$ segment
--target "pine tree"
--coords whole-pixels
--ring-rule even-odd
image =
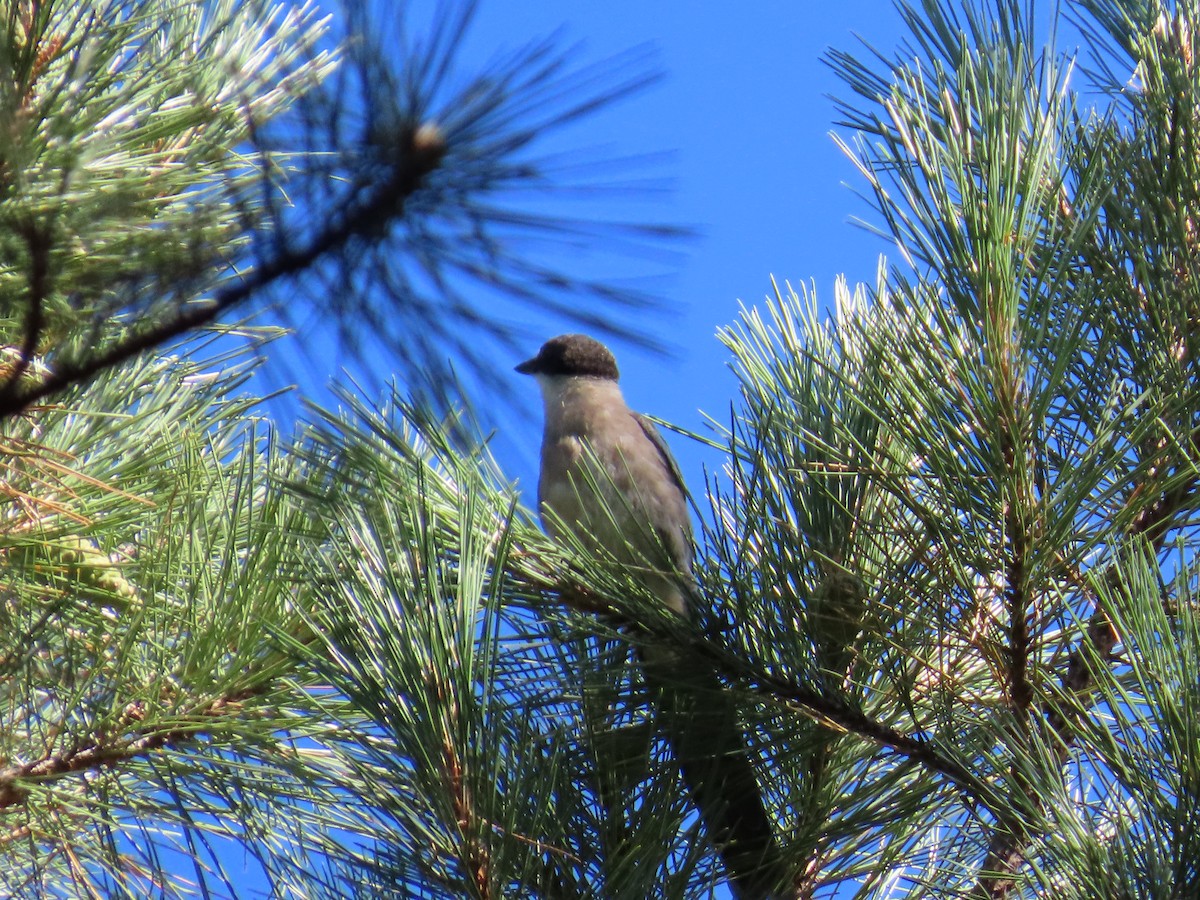
[[[471,279],[538,305],[568,279],[523,254],[512,240],[530,234],[611,237],[609,226],[521,215],[520,196],[562,181],[547,175],[532,146],[541,134],[642,86],[650,76],[638,55],[580,68],[547,41],[471,69],[455,55],[473,8],[448,6],[421,38],[406,38],[394,9],[349,1],[328,17],[310,5],[234,0],[13,0],[0,5],[0,435],[6,510],[0,536],[4,686],[0,691],[0,894],[7,896],[240,895],[245,857],[286,892],[316,893],[341,860],[339,812],[364,776],[322,746],[339,732],[367,741],[379,729],[349,696],[333,696],[316,653],[317,584],[328,584],[348,551],[314,492],[322,476],[285,439],[250,376],[281,330],[268,322],[319,316],[325,329],[381,338],[414,391],[438,382],[446,357],[478,362],[466,349],[509,334],[460,293]],[[577,284],[585,315],[602,322],[606,312],[585,305],[645,300],[601,284]],[[670,230],[645,227],[622,234],[652,241]]]
[[[702,524],[695,570],[711,613],[693,624],[657,608],[634,574],[548,540],[482,443],[397,390],[379,405],[345,392],[341,411],[318,412],[294,441],[282,441],[246,382],[252,362],[221,344],[163,348],[160,329],[199,309],[213,322],[274,283],[378,234],[366,224],[384,208],[408,229],[411,198],[452,166],[457,130],[410,114],[389,132],[407,150],[390,169],[363,166],[328,218],[301,227],[257,199],[302,160],[281,157],[266,118],[317,109],[330,62],[310,21],[222,9],[277,68],[254,71],[245,90],[200,94],[206,59],[176,59],[194,40],[171,46],[159,5],[123,5],[126,16],[66,19],[47,4],[14,4],[8,18],[9,128],[0,160],[6,362],[4,585],[0,725],[0,883],[13,896],[239,893],[225,846],[238,840],[282,896],[691,897],[720,893],[723,876],[673,769],[630,646],[655,642],[704,658],[739,704],[791,880],[778,896],[1187,897],[1200,891],[1197,554],[1197,212],[1200,207],[1200,7],[1120,0],[1080,0],[1070,8],[1012,0],[907,0],[900,5],[911,38],[897,54],[830,55],[854,97],[840,106],[882,233],[895,247],[871,288],[837,285],[828,315],[812,292],[781,291],[722,333],[741,388],[714,438],[723,467],[697,495]],[[180,68],[178,92],[118,48],[162,42],[162,72]],[[142,87],[151,92],[131,108],[75,100],[84,90],[103,96]],[[263,100],[262,120],[245,118],[245,95]],[[114,35],[107,56],[83,35]],[[279,78],[311,93],[267,90]]]

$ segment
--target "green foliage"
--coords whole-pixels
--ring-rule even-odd
[[[0,886],[4,896],[241,895],[244,859],[281,892],[403,894],[428,882],[451,895],[580,878],[577,852],[557,850],[561,872],[545,868],[514,835],[549,833],[547,847],[584,846],[598,818],[588,797],[554,790],[593,766],[525,715],[525,704],[561,702],[513,656],[509,617],[528,626],[556,554],[516,510],[512,491],[479,479],[476,456],[453,463],[447,442],[407,451],[416,430],[389,440],[377,459],[362,454],[376,424],[366,410],[285,444],[248,382],[273,329],[215,325],[232,308],[266,300],[266,289],[339,262],[356,271],[320,309],[335,318],[422,324],[406,362],[415,382],[434,335],[464,340],[461,323],[480,321],[470,302],[445,302],[451,269],[528,299],[566,279],[508,249],[505,238],[521,230],[599,234],[603,227],[526,216],[496,199],[544,173],[525,153],[539,133],[643,85],[645,73],[573,72],[545,41],[465,80],[460,97],[443,84],[471,7],[445,13],[429,43],[391,47],[364,12],[386,19],[391,7],[347,3],[334,27],[310,5],[224,0],[15,0],[0,7],[0,477],[5,505],[0,532]],[[594,646],[576,634],[572,651],[542,638],[544,666],[555,671]],[[510,529],[524,537],[525,580],[509,578]],[[404,290],[400,269],[440,288],[439,298]],[[633,298],[596,282],[583,290],[608,302]],[[344,81],[322,94],[325,79],[350,65]],[[655,869],[635,868],[644,885],[654,884]],[[486,526],[503,540],[477,539]]]
[[[267,485],[288,473],[270,429],[250,414],[258,400],[239,395],[251,370],[244,360],[220,356],[194,361],[165,357],[128,366],[96,380],[87,390],[6,424],[7,455],[5,485],[10,500],[0,550],[5,576],[2,661],[6,675],[0,709],[5,846],[4,885],[14,895],[23,884],[105,886],[138,895],[150,887],[152,856],[133,866],[133,858],[154,849],[132,837],[143,832],[165,839],[181,809],[176,778],[216,776],[227,763],[215,751],[231,743],[243,755],[275,745],[282,686],[275,681],[285,661],[271,635],[296,617],[292,595],[304,512]],[[181,740],[195,740],[198,753],[185,765],[160,767],[152,757]]]
[[[1200,391],[1197,387],[1200,8],[1083,0],[1071,8],[1088,56],[1064,55],[1057,6],[928,0],[901,4],[912,40],[896,58],[831,56],[857,100],[842,107],[880,226],[900,255],[871,288],[837,284],[829,316],[812,295],[781,290],[720,335],[739,379],[739,398],[709,441],[722,462],[701,496],[697,580],[710,606],[696,623],[660,611],[636,572],[547,540],[464,419],[437,420],[394,395],[379,407],[345,392],[341,412],[315,411],[293,440],[281,441],[251,390],[254,352],[273,333],[251,330],[123,360],[0,425],[4,512],[0,516],[0,883],[9,896],[238,895],[243,879],[227,851],[234,840],[279,896],[674,897],[711,895],[723,876],[670,759],[633,646],[684,667],[692,654],[718,675],[719,701],[737,704],[796,896],[1170,897],[1195,895],[1200,757],[1197,594]],[[2,375],[13,384],[49,377],[62,356],[137,323],[97,316],[123,278],[167,277],[190,304],[217,280],[260,210],[246,192],[281,170],[246,165],[236,149],[329,66],[315,19],[243,4],[142,4],[10,3],[0,38],[0,102],[12,124],[0,140],[0,311],[10,323]]]
[[[79,352],[75,339],[90,345],[112,339],[129,325],[110,320],[131,302],[130,287],[156,284],[158,297],[135,305],[143,320],[159,316],[228,276],[248,235],[246,228],[267,212],[261,205],[263,179],[280,177],[289,163],[285,155],[261,159],[237,149],[331,71],[334,59],[313,49],[323,30],[311,10],[289,10],[260,2],[177,3],[166,0],[121,0],[14,2],[0,20],[0,116],[6,123],[0,141],[0,340],[18,346],[34,337],[39,354]]]
[[[431,422],[398,402],[380,410],[348,397],[349,411],[324,419],[296,448],[309,467],[309,479],[295,490],[321,504],[329,538],[310,558],[309,578],[313,663],[339,699],[338,730],[325,739],[331,771],[351,773],[340,782],[349,799],[338,814],[296,836],[301,849],[319,827],[321,848],[333,861],[318,890],[333,897],[363,891],[374,894],[429,892],[430,896],[610,896],[624,892],[653,894],[665,882],[678,894],[699,878],[712,878],[710,861],[680,841],[684,810],[678,785],[648,776],[662,765],[647,726],[644,702],[628,700],[627,647],[608,633],[592,637],[593,619],[545,605],[544,592],[557,584],[556,570],[586,563],[555,548],[517,507],[517,496],[481,448],[465,453],[445,436],[459,429]],[[314,890],[310,878],[289,881],[298,892]],[[676,872],[661,868],[673,854]]]

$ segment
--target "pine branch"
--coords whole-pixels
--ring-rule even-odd
[[[152,729],[142,732],[136,730],[136,724],[146,716],[142,703],[130,704],[121,716],[118,727],[133,729],[129,737],[111,743],[102,740],[77,744],[67,752],[43,757],[24,764],[0,769],[0,809],[20,805],[31,795],[31,789],[23,783],[32,780],[46,781],[69,775],[113,767],[131,759],[196,740],[201,733],[219,729],[219,723],[227,717],[234,718],[244,714],[243,702],[265,692],[266,684],[215,699],[191,714],[197,720],[193,728]]]
[[[1057,752],[1060,764],[1065,762],[1076,737],[1072,726],[1076,717],[1091,704],[1087,699],[1096,684],[1095,659],[1115,662],[1112,651],[1121,640],[1109,613],[1099,603],[1087,623],[1082,644],[1070,653],[1061,684],[1065,692],[1075,698],[1078,705],[1067,711],[1060,702],[1045,708],[1047,725],[1058,735]],[[1015,875],[1025,860],[1025,849],[1031,836],[1024,828],[1011,827],[995,830],[991,837],[979,880],[971,896],[977,900],[1003,900],[1016,885]],[[1155,556],[1162,550],[1165,539],[1178,515],[1190,508],[1200,477],[1187,475],[1135,515],[1127,534],[1130,539],[1142,538]],[[1101,577],[1113,592],[1122,589],[1120,566],[1112,565]],[[1196,456],[1200,458],[1200,428],[1193,432],[1189,443]],[[1144,494],[1146,485],[1138,485],[1130,494],[1130,503]],[[1036,807],[1039,798],[1030,794],[1029,799]]]
[[[49,240],[45,232],[31,225],[27,225],[24,234],[30,265],[28,293],[28,308],[23,340],[19,349],[19,357],[8,376],[8,380],[0,390],[0,403],[20,386],[23,377],[37,354],[45,323],[44,305],[49,291]]]
[[[800,712],[834,734],[852,734],[874,745],[894,752],[944,777],[957,788],[981,802],[987,803],[994,793],[983,779],[942,752],[931,742],[901,732],[874,719],[845,700],[821,689],[749,669],[745,661],[709,641],[692,637],[679,627],[672,628],[670,620],[636,621],[620,604],[597,599],[575,585],[565,585],[547,568],[536,563],[522,572],[526,582],[520,593],[543,592],[557,597],[572,609],[584,613],[602,613],[648,635],[649,639],[665,642],[695,656],[734,684],[772,704]],[[528,564],[532,555],[527,554],[524,561]]]
[[[223,314],[242,305],[276,282],[303,272],[356,239],[379,231],[382,224],[402,214],[406,200],[420,188],[425,178],[438,167],[445,152],[445,143],[433,124],[416,129],[389,178],[365,199],[349,208],[298,250],[283,249],[234,285],[217,291],[213,298],[188,304],[181,312],[138,333],[93,356],[78,360],[58,360],[52,371],[30,384],[19,385],[17,375],[11,376],[0,396],[0,419],[18,414],[34,403],[90,380],[104,371],[216,321]],[[32,313],[40,308],[39,295],[31,292],[31,314],[24,344],[35,344],[40,322]],[[30,361],[23,348],[21,373]]]

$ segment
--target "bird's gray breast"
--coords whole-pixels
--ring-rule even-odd
[[[685,600],[683,585],[689,580],[691,560],[690,527],[686,499],[670,465],[655,444],[646,438],[639,423],[630,415],[628,427],[610,431],[610,440],[596,440],[576,432],[562,432],[544,443],[539,496],[543,520],[548,531],[559,540],[572,539],[590,551],[643,571],[647,583],[668,607],[684,612]]]
[[[628,561],[633,552],[639,549],[645,552],[645,542],[638,533],[648,522],[646,503],[634,485],[626,464],[611,450],[607,452],[579,434],[563,434],[544,447],[539,495],[546,529],[561,539],[569,536],[593,551],[606,551],[621,561]],[[637,514],[642,512],[640,528]]]

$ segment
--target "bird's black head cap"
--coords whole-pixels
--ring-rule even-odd
[[[555,376],[585,376],[618,380],[619,374],[614,356],[603,344],[588,336],[580,334],[567,334],[552,338],[543,345],[536,356],[516,366],[515,370],[523,374]]]

